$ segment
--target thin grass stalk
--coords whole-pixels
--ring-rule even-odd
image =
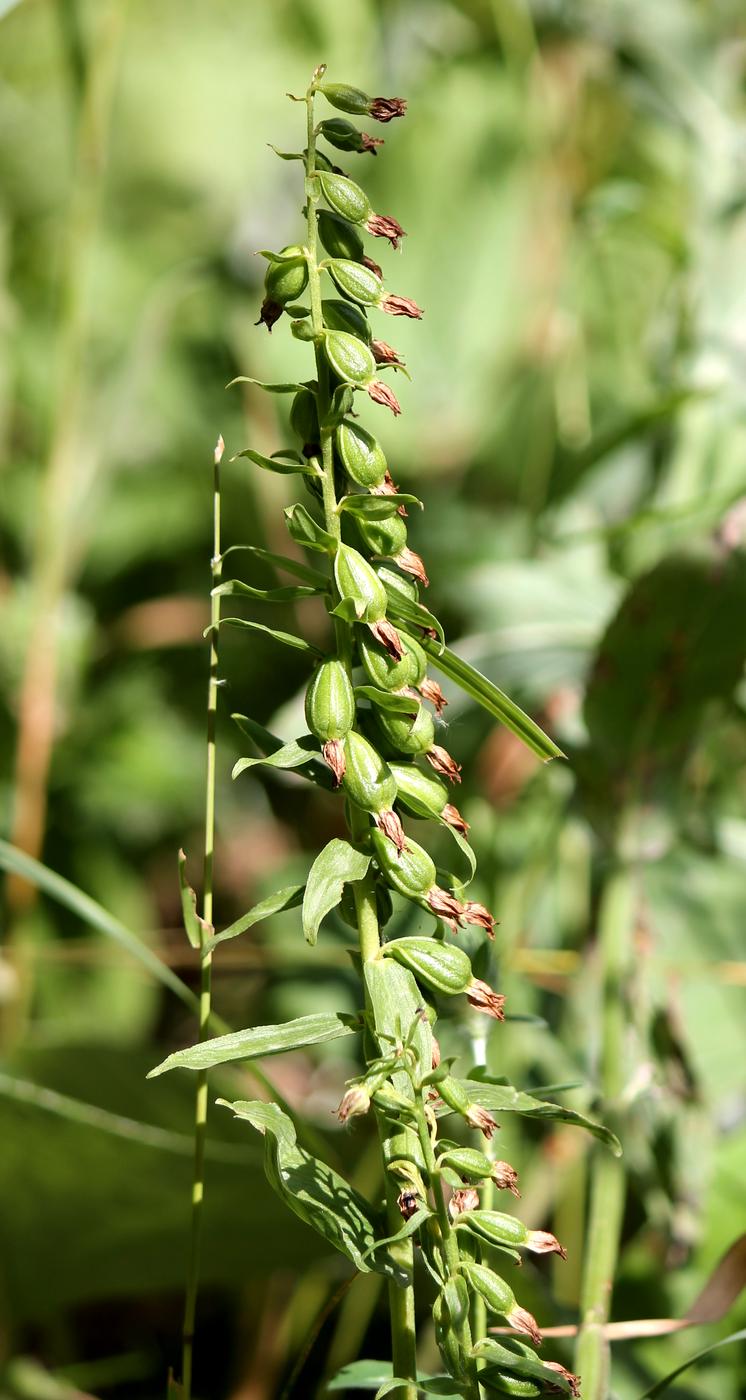
[[[220,436],[215,449],[213,467],[213,545],[211,563],[212,584],[207,723],[202,919],[200,926],[201,945],[200,954],[201,971],[199,1013],[199,1042],[206,1040],[210,1029],[211,1009],[212,952],[204,950],[204,943],[212,930],[215,817],[216,762],[216,726],[218,687],[220,595],[215,593],[222,574],[220,465],[225,444]],[[194,1339],[204,1205],[204,1177],[208,1103],[207,1070],[200,1070],[197,1075],[195,1094],[194,1157],[190,1240],[182,1336],[182,1384],[184,1400],[191,1400]]]

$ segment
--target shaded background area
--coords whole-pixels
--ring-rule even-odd
[[[172,0],[0,0],[0,464],[0,803],[3,833],[100,900],[194,986],[196,963],[181,930],[175,852],[200,850],[213,441],[270,452],[281,444],[283,403],[224,385],[237,373],[284,380],[308,375],[308,352],[285,333],[256,327],[264,264],[254,250],[294,242],[300,233],[300,170],[271,152],[303,147],[300,111],[287,100],[323,58],[333,79],[409,98],[409,117],[386,128],[382,155],[339,160],[409,232],[402,255],[382,253],[388,285],[425,306],[424,322],[386,327],[415,376],[397,380],[403,418],[377,424],[397,481],[427,500],[411,536],[429,566],[432,602],[460,650],[542,721],[570,757],[543,769],[507,734],[453,697],[447,743],[468,771],[461,801],[480,860],[479,891],[501,917],[498,976],[514,1013],[544,1019],[495,1030],[489,1062],[522,1086],[581,1081],[565,1101],[592,1111],[597,1100],[596,916],[620,814],[638,891],[629,1000],[628,1203],[615,1317],[680,1313],[742,1225],[746,1146],[743,1068],[744,705],[746,250],[746,28],[740,3],[687,0],[375,0],[177,3]],[[175,1076],[145,1084],[146,1069],[195,1033],[190,1014],[114,944],[13,880],[6,887],[0,982],[0,1339],[3,1397],[157,1397],[177,1355],[188,1215],[191,1079]],[[203,1396],[258,1400],[279,1395],[317,1313],[347,1272],[268,1192],[255,1143],[216,1109],[210,1150],[198,1385]],[[286,736],[299,731],[303,659],[225,632],[219,769],[218,922],[226,924],[274,887],[302,878],[319,840],[338,831],[336,804],[295,780],[229,779],[243,744],[228,715],[240,709]],[[304,948],[297,910],[218,950],[216,1005],[237,1026],[356,1004],[344,930],[331,919],[314,951]],[[500,1150],[521,1170],[525,1219],[554,1228],[571,1252],[566,1266],[524,1266],[521,1299],[547,1324],[576,1319],[588,1144],[567,1128],[540,1132],[504,1121]],[[336,1132],[332,1112],[354,1065],[346,1048],[296,1055],[265,1067],[365,1190],[377,1191],[376,1153],[366,1125]],[[241,461],[225,467],[226,540],[289,550],[281,514],[295,489]],[[295,1397],[352,1356],[367,1333],[372,1355],[386,1347],[376,1279],[364,1278],[323,1328]],[[614,1393],[631,1400],[709,1333],[618,1348]],[[744,1372],[727,1350],[681,1380],[675,1394],[737,1400]],[[307,603],[274,611],[276,624],[324,640],[322,613]],[[442,1038],[467,1063],[478,1055],[473,1025],[453,1020]],[[257,1087],[240,1070],[216,1077],[215,1092]],[[240,566],[247,581],[272,582],[264,566]]]

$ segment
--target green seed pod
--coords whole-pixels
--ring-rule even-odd
[[[413,723],[406,717],[376,709],[376,722],[382,733],[390,745],[399,753],[415,755],[429,752],[433,747],[435,740],[434,722],[429,711],[420,705]]]
[[[324,248],[332,257],[359,261],[363,258],[365,250],[363,239],[357,227],[334,212],[321,209],[318,213],[317,219],[319,235]]]
[[[383,282],[379,276],[360,262],[343,259],[336,259],[328,264],[328,269],[338,289],[347,297],[353,301],[366,306],[379,306],[383,295]]]
[[[385,927],[393,915],[393,906],[390,892],[387,886],[377,881],[375,887],[378,923],[381,928]],[[350,885],[345,885],[339,907],[340,914],[349,927],[358,930],[358,922],[353,890]]]
[[[450,1374],[457,1381],[464,1376],[465,1369],[465,1362],[462,1350],[452,1323],[449,1310],[442,1293],[433,1305],[433,1313],[435,1338],[444,1363]]]
[[[489,1179],[493,1169],[493,1165],[490,1159],[479,1150],[471,1148],[448,1149],[439,1159],[440,1166],[450,1168],[463,1178],[476,1182]]]
[[[371,207],[367,196],[361,187],[347,177],[325,171],[318,171],[317,176],[325,199],[333,211],[354,224],[365,222],[371,212]]]
[[[473,973],[469,957],[461,948],[439,942],[432,938],[412,936],[393,940],[385,945],[383,953],[409,969],[417,979],[432,989],[451,995],[463,993],[473,980]],[[464,1093],[464,1109],[468,1108],[469,1102]],[[403,862],[400,856],[399,865]]]
[[[345,739],[345,757],[346,763],[343,784],[346,793],[353,803],[365,811],[375,814],[390,809],[395,799],[396,790],[394,781],[388,766],[380,755],[362,734],[351,729]]]
[[[321,742],[344,738],[353,727],[356,712],[354,692],[348,671],[340,660],[335,658],[323,662],[316,670],[306,691],[305,713],[309,729]]]
[[[342,381],[356,385],[364,386],[375,378],[375,362],[371,350],[354,335],[347,332],[326,330],[323,343],[326,358],[333,372]]]
[[[416,843],[408,839],[404,850],[398,852],[395,843],[376,828],[371,833],[375,856],[384,878],[395,891],[411,899],[421,899],[436,883],[436,868],[428,853]]]
[[[391,768],[397,784],[398,798],[413,815],[425,818],[439,818],[449,801],[449,794],[445,785],[437,778],[425,773],[414,764],[391,763]]]
[[[281,250],[284,256],[282,261],[270,263],[265,278],[265,290],[267,298],[283,307],[301,296],[308,284],[308,266],[302,250],[298,245],[291,245]],[[287,255],[297,255],[291,258]]]
[[[424,676],[426,668],[426,656],[417,642],[406,633],[398,631],[404,652],[402,659],[396,662],[385,649],[365,632],[358,637],[358,649],[363,667],[372,684],[385,691],[394,691],[418,685]]]
[[[384,481],[387,469],[387,461],[380,444],[366,429],[346,419],[336,429],[336,449],[343,466],[349,477],[359,486],[369,489],[377,487]]]
[[[456,1080],[447,1075],[438,1082],[438,1092],[442,1100],[450,1109],[464,1117],[466,1117],[472,1105],[468,1096]]]
[[[395,558],[407,547],[407,527],[404,520],[393,506],[390,515],[376,520],[357,517],[355,522],[359,535],[368,549],[375,555],[386,557]]]
[[[331,83],[320,85],[318,89],[332,106],[342,111],[359,116],[366,115],[369,110],[371,99],[366,93],[359,89],[345,84]]]
[[[512,1290],[506,1282],[486,1266],[462,1258],[460,1266],[470,1288],[482,1298],[486,1305],[488,1311],[505,1316],[513,1312],[516,1307],[516,1301]]]
[[[294,396],[290,411],[290,420],[291,426],[304,445],[318,445],[320,438],[320,431],[316,398],[312,391],[307,388],[301,388]]]
[[[336,299],[325,299],[322,303],[322,311],[325,326],[329,329],[343,331],[353,334],[366,343],[370,342],[372,333],[364,312],[360,307],[353,303]]]
[[[464,1212],[457,1217],[454,1223],[456,1228],[466,1228],[472,1233],[492,1244],[513,1248],[524,1245],[528,1242],[529,1232],[525,1224],[515,1217],[496,1211],[478,1209],[473,1211]]]
[[[385,590],[372,567],[360,553],[344,543],[340,543],[335,554],[334,567],[335,580],[341,599],[352,599],[358,621],[376,623],[384,619],[386,611],[386,597]]]
[[[384,565],[377,565],[376,570],[379,577],[388,591],[394,595],[398,595],[410,601],[419,601],[419,589],[416,583],[410,578],[402,575]]]
[[[479,1378],[481,1386],[496,1393],[516,1397],[536,1397],[542,1394],[540,1387],[527,1378],[515,1375],[501,1369],[489,1367],[480,1371]]]
[[[379,139],[370,137],[367,133],[362,132],[351,123],[341,118],[335,118],[322,121],[319,128],[319,134],[337,149],[356,153],[369,152],[375,155],[377,146],[384,143]]]

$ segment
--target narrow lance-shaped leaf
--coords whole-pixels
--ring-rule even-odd
[[[336,548],[336,541],[333,536],[314,520],[304,506],[300,504],[296,504],[286,509],[285,515],[288,531],[293,539],[306,548],[327,554],[333,554]]]
[[[370,685],[360,685],[355,687],[355,698],[367,700],[374,705],[389,712],[409,716],[415,718],[419,705],[417,697],[402,695],[392,691],[382,691],[378,687]]]
[[[291,740],[271,753],[260,757],[247,757],[239,759],[231,772],[234,779],[243,772],[258,765],[264,765],[286,770],[296,769],[318,758],[320,751],[318,741],[311,735],[306,735],[297,740]]]
[[[251,620],[235,617],[222,618],[218,626],[229,626],[261,632],[272,637],[277,641],[298,650],[317,656],[322,654],[317,648],[302,638]],[[210,632],[211,627],[206,628],[206,634]]]
[[[262,754],[269,756],[285,746],[283,741],[250,717],[234,712],[231,717],[238,726],[255,744]],[[333,776],[327,764],[319,756],[303,766],[302,776],[307,778],[316,785],[328,790],[333,787]]]
[[[297,1144],[294,1124],[275,1104],[250,1101],[229,1102],[218,1100],[265,1136],[265,1171],[271,1185],[297,1215],[349,1258],[361,1272],[377,1271],[404,1283],[403,1274],[385,1249],[372,1253],[370,1265],[364,1257],[376,1244],[377,1220],[368,1202],[326,1163],[308,1153]]]
[[[353,1034],[356,1028],[351,1018],[325,1012],[304,1016],[281,1024],[249,1028],[207,1040],[173,1053],[148,1073],[148,1079],[177,1068],[202,1070],[237,1060],[245,1060],[287,1052]]]
[[[190,944],[196,949],[201,947],[203,931],[208,929],[197,913],[197,897],[194,891],[186,879],[186,853],[180,849],[178,859],[179,879],[183,922]]]
[[[275,394],[296,393],[306,386],[293,382],[268,383],[248,376],[238,376],[226,385],[226,388],[230,388],[242,383],[250,384],[261,388],[267,392]]]
[[[487,1083],[477,1079],[470,1078],[457,1081],[459,1086],[467,1092],[472,1102],[480,1106],[498,1113],[514,1112],[524,1116],[561,1122],[580,1127],[591,1133],[611,1149],[615,1156],[620,1156],[622,1150],[618,1139],[609,1129],[571,1108],[538,1099],[509,1085]]]
[[[329,586],[329,579],[324,575],[311,567],[304,562],[282,555],[259,546],[247,544],[238,544],[229,547],[220,555],[223,561],[232,553],[242,552],[249,553],[265,562],[270,563],[321,589]]]
[[[525,712],[502,691],[467,662],[446,647],[441,648],[429,638],[423,638],[421,643],[437,669],[457,683],[461,689],[515,734],[536,754],[545,761],[564,756],[563,752]]]
[[[308,876],[303,904],[302,918],[304,935],[311,946],[316,943],[319,927],[324,917],[340,902],[345,884],[353,883],[364,878],[369,868],[371,856],[355,849],[349,842],[335,838],[327,844],[314,861]]]
[[[310,597],[317,596],[326,591],[325,587],[302,584],[282,586],[275,588],[259,588],[237,579],[232,579],[218,586],[212,591],[214,596],[245,596],[261,602],[288,602]]]
[[[279,912],[298,907],[302,902],[305,885],[293,885],[278,890],[254,906],[237,920],[225,929],[205,940],[204,953],[209,952],[220,943],[235,938],[259,922]]]
[[[422,503],[416,496],[405,493],[383,495],[349,494],[344,496],[339,503],[338,510],[369,519],[384,519],[390,516],[399,505],[410,505],[422,507]]]
[[[272,473],[283,475],[302,474],[312,476],[319,476],[319,471],[312,463],[295,457],[288,462],[275,457],[268,457],[252,449],[248,448],[237,453],[231,460],[232,462],[242,457],[248,459],[263,469]]]
[[[444,645],[444,635],[442,626],[437,617],[420,603],[394,591],[385,584],[388,600],[387,614],[393,621],[405,624],[409,630],[419,628],[426,632],[431,631],[436,633],[438,641],[430,641],[430,645],[433,649],[433,655],[438,655],[438,648]]]

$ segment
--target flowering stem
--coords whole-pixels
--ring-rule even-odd
[[[589,1222],[581,1301],[582,1322],[576,1349],[576,1368],[583,1377],[583,1400],[605,1400],[608,1390],[610,1360],[608,1343],[604,1336],[604,1325],[608,1321],[622,1225],[626,1183],[624,1164],[606,1151],[597,1151],[592,1160]],[[628,869],[618,868],[608,880],[603,892],[599,920],[600,975],[602,1000],[602,1040],[600,1078],[607,1120],[613,1128],[625,1082],[625,1056],[626,1020],[624,984],[626,979],[633,914],[633,889]]]
[[[325,528],[337,541],[342,537],[334,483],[333,429],[326,421],[330,404],[329,373],[322,343],[324,328],[317,250],[317,208],[319,192],[315,175],[314,82],[306,94],[307,114],[306,195],[308,284],[318,384],[317,398],[322,462],[322,497]],[[414,1289],[411,1284],[402,1288],[392,1280],[388,1284],[393,1373],[413,1383],[392,1393],[395,1400],[417,1400],[417,1374]],[[353,885],[361,957],[364,963],[375,958],[381,947],[374,880],[369,877]],[[336,617],[335,630],[338,654],[350,671],[352,646],[348,623]],[[387,1213],[392,1234],[402,1226],[394,1189],[386,1174]],[[398,1245],[396,1257],[409,1278],[413,1274],[414,1250],[410,1240]],[[360,831],[355,831],[355,816],[353,811],[350,822],[353,839],[367,833],[367,822],[363,820]],[[380,1134],[384,1125],[378,1120]]]
[[[207,716],[207,763],[206,767],[202,921],[200,925],[201,978],[199,1012],[199,1042],[207,1037],[210,1025],[212,952],[204,952],[204,943],[211,929],[213,917],[213,874],[215,817],[216,727],[218,680],[218,644],[221,597],[213,592],[222,574],[221,533],[220,464],[224,442],[219,438],[215,449],[213,475],[213,546],[211,564],[212,580],[210,649]],[[204,1198],[204,1163],[207,1121],[207,1070],[199,1070],[196,1083],[192,1205],[189,1257],[182,1336],[182,1387],[184,1400],[191,1400],[193,1350]]]

